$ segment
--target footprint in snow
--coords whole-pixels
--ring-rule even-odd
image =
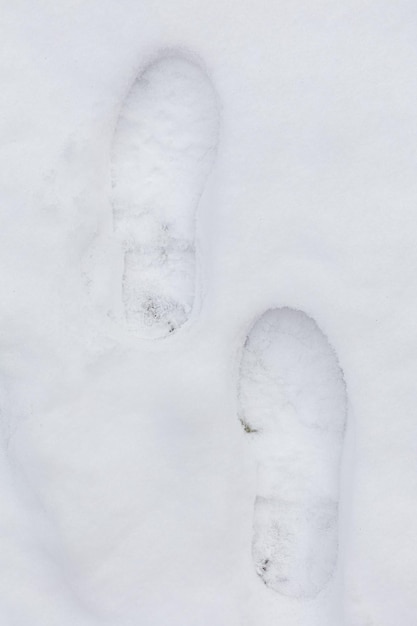
[[[214,159],[218,139],[219,117],[215,91],[207,75],[197,64],[179,56],[165,55],[149,64],[137,78],[123,104],[114,135],[112,154],[112,173],[114,226],[122,241],[124,257],[124,269],[122,283],[122,296],[127,324],[131,331],[144,338],[157,338],[165,336],[181,327],[189,318],[196,295],[196,261],[195,218],[197,206]]]
[[[250,331],[245,344],[240,368],[239,399],[240,420],[245,430],[252,438],[253,450],[258,466],[258,489],[254,512],[252,554],[256,573],[269,588],[286,595],[296,597],[315,597],[331,578],[336,565],[338,546],[339,469],[346,419],[346,391],[342,373],[335,353],[327,339],[312,319],[302,312],[288,308],[269,310],[257,320]]]

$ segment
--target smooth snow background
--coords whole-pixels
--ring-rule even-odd
[[[413,2],[212,1],[32,2],[16,0],[2,5],[1,117],[1,405],[3,424],[1,613],[3,623],[35,626],[49,624],[254,624],[378,626],[414,626],[417,612],[416,489],[416,314],[417,88],[417,9]],[[272,306],[298,307],[314,318],[338,354],[348,387],[350,440],[345,461],[342,572],[315,601],[301,603],[264,590],[253,572],[250,557],[254,475],[236,413],[236,380],[240,349],[253,318]],[[112,231],[110,195],[110,144],[121,102],[137,72],[157,49],[181,47],[202,58],[223,106],[218,157],[199,209],[198,236],[206,290],[200,313],[175,338],[154,343],[132,339],[124,330],[120,294],[122,255]]]

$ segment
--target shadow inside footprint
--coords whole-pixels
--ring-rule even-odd
[[[196,63],[171,53],[161,57],[147,66],[134,83],[123,105],[115,130],[112,153],[112,171],[114,226],[121,240],[124,254],[124,270],[122,282],[122,295],[127,323],[130,330],[143,337],[163,337],[181,327],[189,317],[195,299],[196,283],[195,213],[207,177],[213,163],[218,139],[219,113],[215,91],[207,75]]]
[[[336,355],[325,336],[312,319],[300,311],[288,308],[269,310],[254,324],[245,343],[240,369],[239,392],[239,416],[244,429],[252,439],[252,448],[258,464],[258,491],[255,503],[252,552],[256,572],[268,587],[286,595],[297,597],[313,597],[324,587],[331,577],[336,565],[338,544],[339,472],[347,409],[346,388]]]

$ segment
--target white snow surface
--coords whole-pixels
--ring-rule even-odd
[[[417,6],[408,0],[274,1],[192,0],[8,0],[2,3],[0,78],[1,161],[0,300],[1,519],[0,624],[15,626],[414,626],[417,622],[417,461],[416,320],[417,216]],[[275,352],[290,362],[292,390],[303,398],[303,412],[284,414],[286,418],[324,420],[330,434],[313,445],[301,427],[285,439],[276,432],[283,415],[258,388],[249,397],[255,408],[266,402],[273,435],[245,432],[239,420],[242,357],[249,332],[269,310],[299,312],[326,347],[329,376],[310,359],[306,379],[291,346]],[[184,68],[190,87],[191,123],[173,115],[172,138],[155,122],[153,101],[163,108],[170,69],[156,94],[133,105],[132,143],[142,115],[150,143],[135,155],[143,165],[125,181],[130,203],[145,204],[151,219],[160,204],[187,245],[172,248],[193,254],[173,260],[174,281],[158,273],[138,279],[150,269],[142,260],[144,228],[118,222],[114,153],[132,86],[164,58]],[[338,516],[329,524],[337,534],[338,554],[331,566],[320,566],[314,526],[299,525],[297,514],[286,515],[276,500],[256,517],[261,482],[277,494],[307,474],[312,461],[311,484],[338,498]],[[293,554],[313,554],[314,593],[282,593],[281,584],[264,584],[253,562],[252,545],[258,529],[283,520],[294,540],[285,555],[272,543],[273,568],[295,564]],[[175,332],[140,332],[135,314],[129,318],[150,279],[153,293],[171,290],[186,313],[175,322]],[[318,417],[314,383],[333,399]],[[141,250],[133,272],[126,271],[126,253],[132,244]],[[162,245],[150,230],[152,254]],[[341,397],[346,398],[347,414],[340,418]],[[306,505],[301,488],[299,512]],[[325,411],[334,405],[334,421]]]
[[[300,311],[283,308],[268,311],[254,324],[245,343],[240,370],[238,392],[240,420],[245,431],[250,435],[258,469],[257,493],[255,503],[252,547],[255,570],[267,586],[283,594],[302,598],[316,596],[328,582],[335,571],[338,549],[339,471],[346,416],[346,392],[343,376],[332,348],[313,320]]]
[[[218,138],[219,113],[214,90],[201,68],[175,51],[163,51],[160,55],[143,70],[128,93],[115,129],[113,152],[113,205],[115,229],[120,234],[124,250],[124,269],[122,281],[122,296],[127,324],[130,330],[145,337],[163,337],[181,327],[189,318],[196,294],[195,212],[208,174],[212,165]]]

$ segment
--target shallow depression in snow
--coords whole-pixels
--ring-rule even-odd
[[[122,107],[115,131],[112,154],[114,223],[124,250],[124,272],[122,282],[122,295],[128,328],[140,336],[156,338],[167,335],[182,326],[189,317],[196,294],[196,264],[195,215],[204,184],[213,163],[218,137],[219,113],[216,95],[207,74],[194,62],[173,53],[159,57],[145,68],[134,83]]]
[[[333,349],[314,321],[303,312],[287,308],[269,310],[255,322],[245,343],[240,370],[239,393],[240,419],[245,431],[253,438],[252,447],[258,466],[258,490],[254,513],[253,556],[256,571],[267,586],[284,594],[299,597],[315,596],[330,579],[336,565],[338,537],[339,470],[347,407],[345,383]]]

